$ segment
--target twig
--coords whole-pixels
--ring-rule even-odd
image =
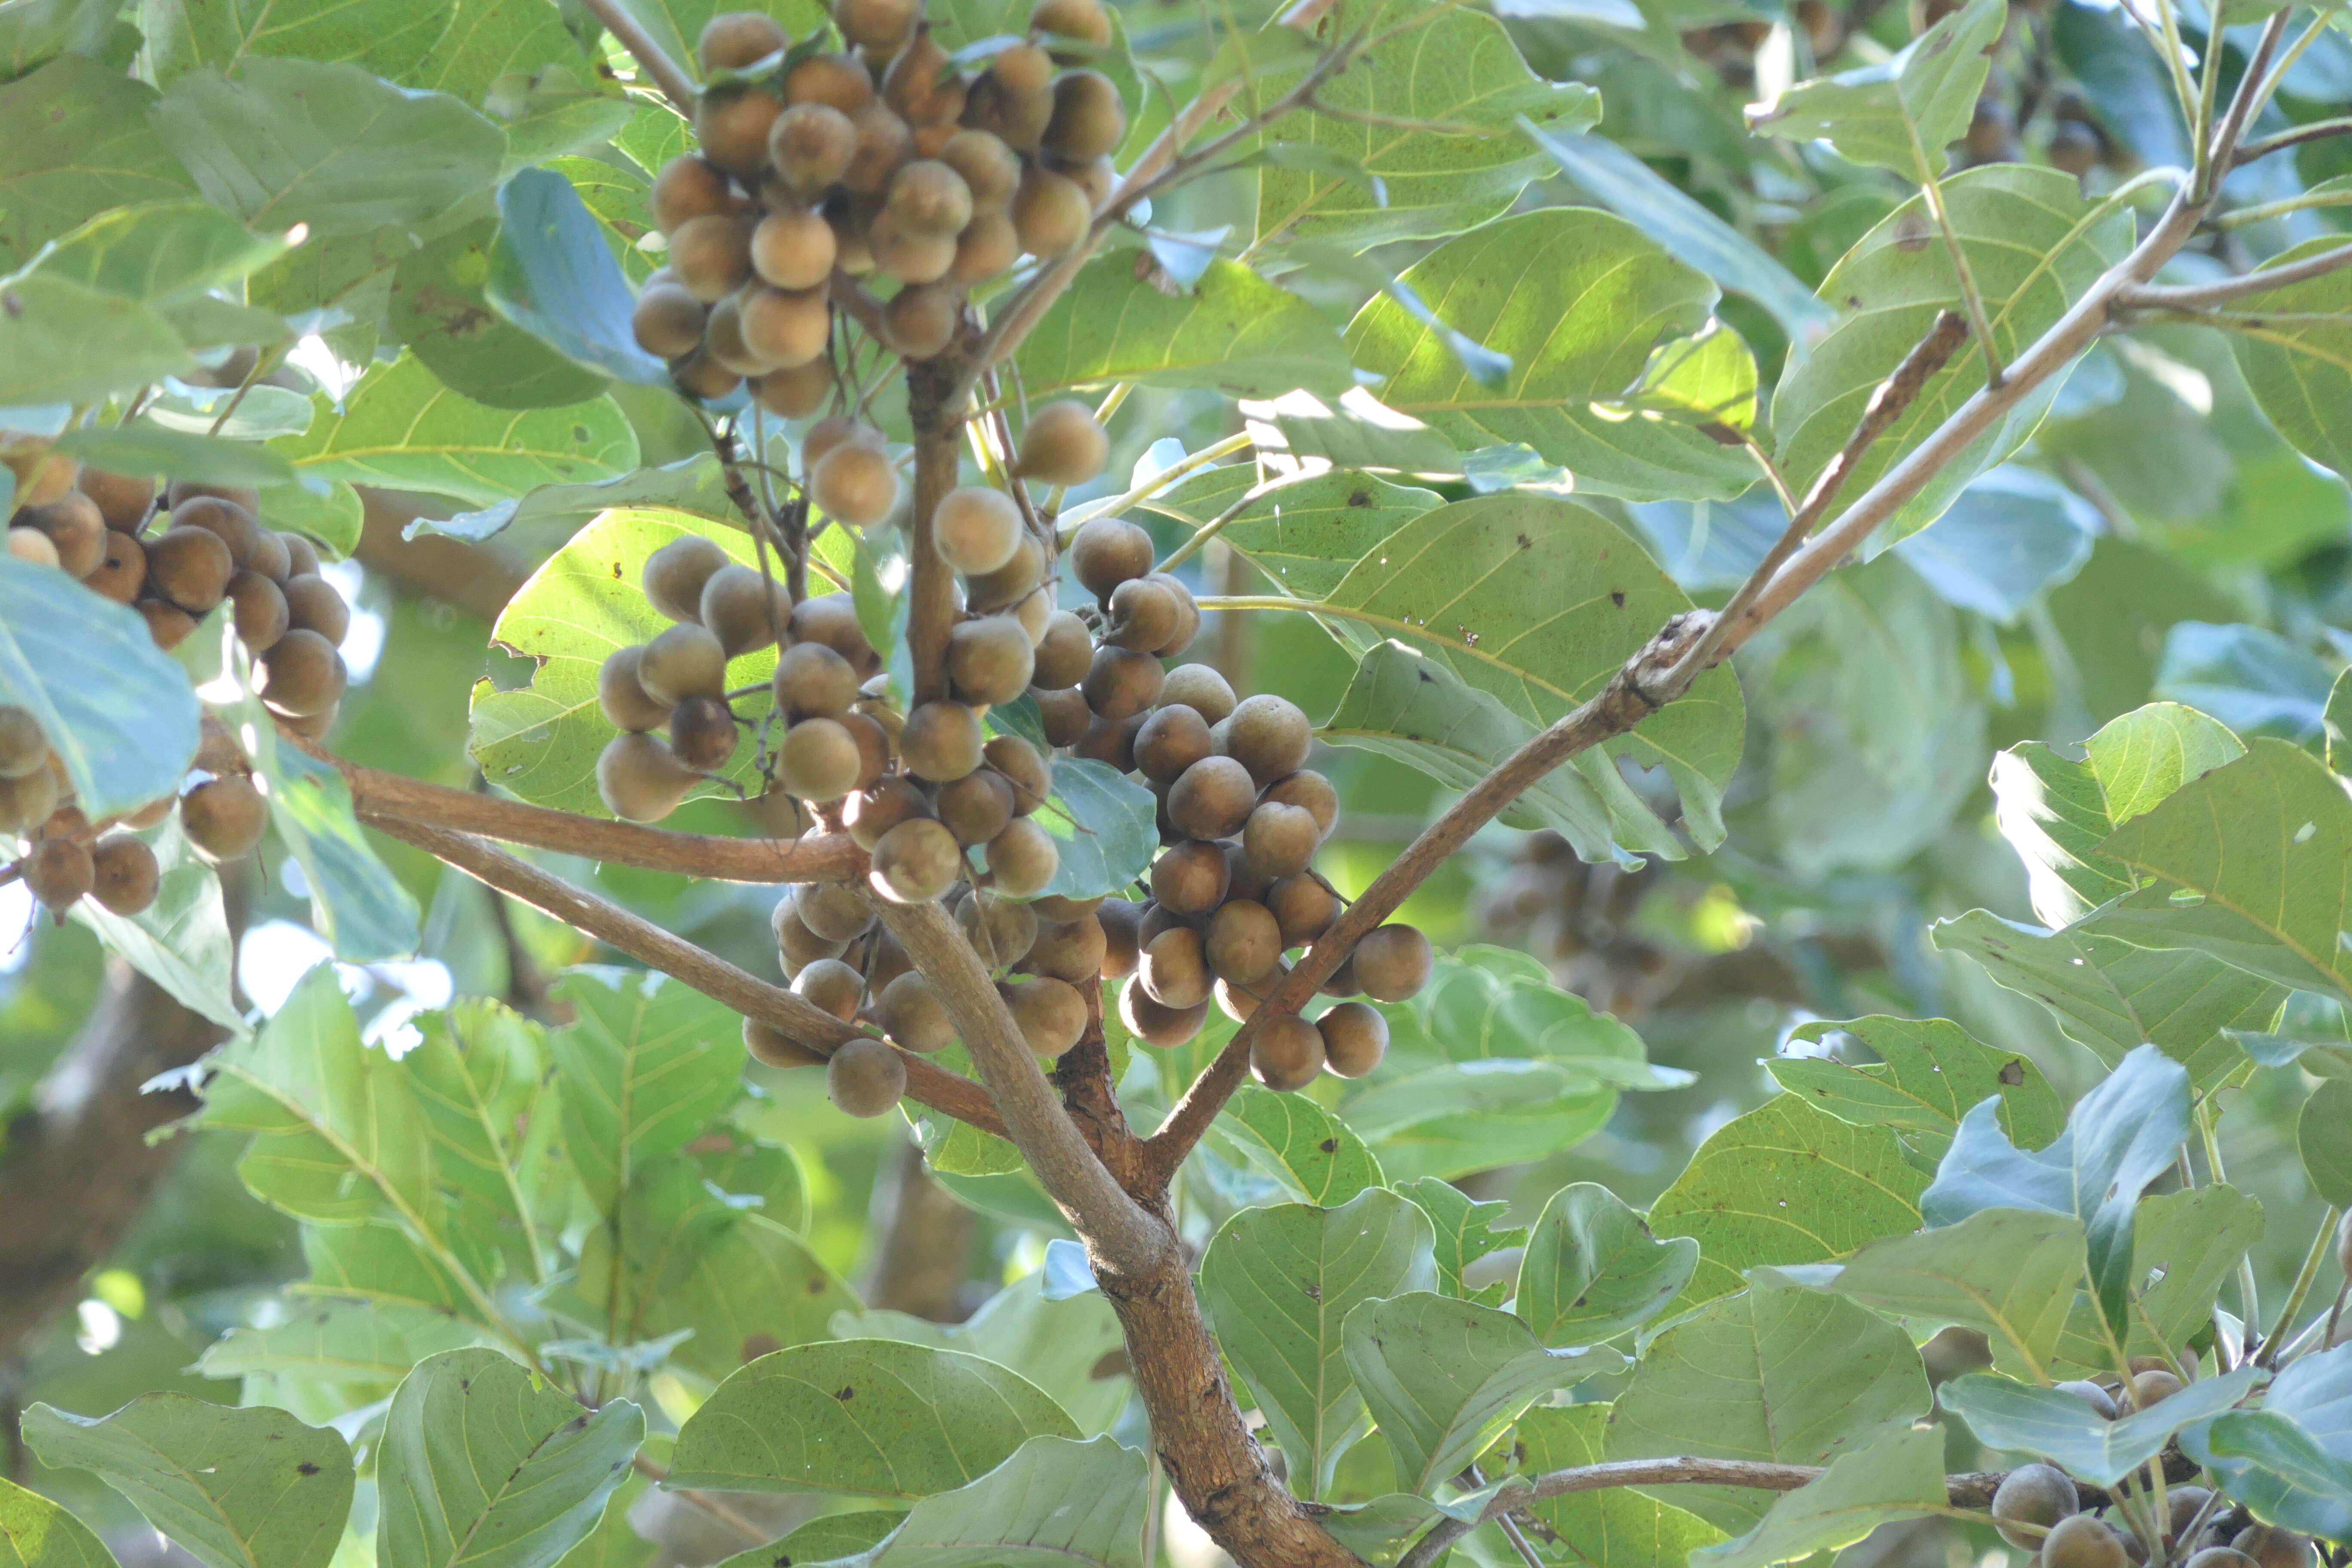
[[[1198,529],[1192,536],[1170,553],[1155,569],[1158,573],[1168,573],[1202,549],[1238,519],[1270,489],[1277,487],[1282,480],[1251,487],[1221,514]]]
[[[2235,159],[2235,165],[2240,166],[2275,152],[2317,141],[2352,133],[2352,115],[2311,122],[2242,144]]]
[[[2116,309],[2197,309],[2227,303],[2332,273],[2352,265],[2352,243],[2326,250],[2294,262],[2270,267],[2209,284],[2192,285],[2146,285],[2124,290],[2116,300]]]
[[[2191,188],[2194,200],[2210,201],[2222,176],[2235,167],[2243,131],[2259,110],[2271,60],[2284,32],[2291,8],[2283,7],[2266,23],[2221,125],[2211,130],[2211,140],[2197,148],[2199,168]],[[2218,37],[2208,41],[2216,57],[2221,53]]]
[[[1085,504],[1083,517],[1071,522],[1070,531],[1073,534],[1079,522],[1093,517],[1117,514],[1161,491],[1171,488],[1202,468],[1251,446],[1255,438],[1245,431],[1221,439],[1192,454],[1118,496]]]
[[[698,95],[693,81],[677,62],[673,61],[617,0],[582,0],[583,5],[617,40],[680,112],[692,118]]]
[[[967,340],[960,334],[959,343],[939,358],[908,364],[908,410],[914,435],[915,473],[906,545],[909,569],[907,642],[912,663],[915,702],[929,701],[948,695],[946,661],[949,640],[957,615],[954,574],[933,542],[933,514],[940,500],[958,484],[965,397],[960,367]]]
[[[2300,196],[2243,207],[2222,214],[2211,220],[2210,226],[2219,231],[2227,232],[2302,211],[2352,205],[2352,189],[2307,193]]]

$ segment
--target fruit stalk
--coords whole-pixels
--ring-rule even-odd
[[[692,117],[698,95],[693,81],[678,65],[669,58],[617,0],[583,0],[583,6],[618,41],[681,113]]]

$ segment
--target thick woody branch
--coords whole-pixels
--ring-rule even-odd
[[[632,15],[616,0],[583,0],[583,7],[617,39],[647,76],[680,112],[691,118],[698,96],[694,83],[676,61],[672,61]]]
[[[868,1032],[844,1022],[788,990],[772,984],[690,942],[475,837],[399,819],[386,819],[378,826],[495,889],[597,939],[822,1054]],[[903,1049],[898,1053],[908,1070],[908,1097],[938,1111],[999,1136],[1008,1131],[982,1087]]]
[[[917,969],[938,992],[1002,1117],[1005,1133],[1020,1149],[1049,1194],[1086,1241],[1097,1267],[1119,1277],[1142,1278],[1160,1268],[1176,1251],[1172,1229],[1139,1206],[1099,1160],[1066,1111],[985,968],[942,906],[936,901],[908,905],[876,901],[878,913]]]

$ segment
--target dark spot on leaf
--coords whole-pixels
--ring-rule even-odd
[[[1895,227],[1894,243],[1898,251],[1916,252],[1926,249],[1934,238],[1932,226],[1928,219],[1917,212],[1911,212],[1899,218]]]
[[[461,1379],[461,1393],[470,1393],[470,1378]]]
[[[1350,493],[1347,504],[1352,508],[1360,508],[1370,506],[1372,499],[1369,492],[1364,490],[1357,490]]]
[[[1523,532],[1516,535],[1516,542],[1518,549],[1523,550],[1532,549],[1532,542],[1528,535]]]
[[[612,568],[612,575],[614,581],[624,581],[625,574],[621,563],[615,561]]]
[[[585,444],[590,438],[590,432],[584,425],[575,425],[572,433],[572,437],[575,443]]]
[[[299,1473],[306,1477],[319,1474],[320,1467],[314,1463],[308,1461],[301,1461],[297,1468]]]
[[[1626,595],[1624,590],[1612,590],[1610,596],[1613,605],[1620,608],[1625,607],[1626,600]]]
[[[848,1402],[854,1398],[854,1386],[846,1385],[834,1395],[837,1402]]]
[[[1580,1295],[1572,1301],[1572,1306],[1579,1308],[1585,1306],[1588,1299],[1588,1295]]]
[[[0,292],[0,308],[11,320],[22,317],[23,308],[20,297],[13,290]]]
[[[1323,1140],[1318,1145],[1321,1152],[1327,1153],[1332,1153],[1336,1152],[1338,1145],[1336,1138]]]
[[[2012,1058],[2000,1068],[1998,1075],[2000,1083],[2013,1087],[2022,1083],[2024,1077],[2021,1060]]]
[[[1303,1286],[1304,1292],[1308,1299],[1318,1301],[1322,1299],[1319,1285],[1310,1282]]]

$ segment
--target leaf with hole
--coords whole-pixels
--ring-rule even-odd
[[[2058,1136],[2064,1116],[2055,1092],[2036,1065],[2019,1052],[2002,1052],[1981,1044],[1947,1019],[1913,1020],[1881,1016],[1839,1023],[1816,1022],[1799,1026],[1790,1038],[1819,1044],[1833,1033],[1849,1036],[1882,1059],[1860,1066],[1826,1056],[1778,1055],[1766,1065],[1779,1085],[1841,1120],[1892,1128],[1928,1161],[1940,1160],[1966,1111],[1987,1098],[1999,1098],[2001,1130],[2019,1146],[2037,1149]]]

